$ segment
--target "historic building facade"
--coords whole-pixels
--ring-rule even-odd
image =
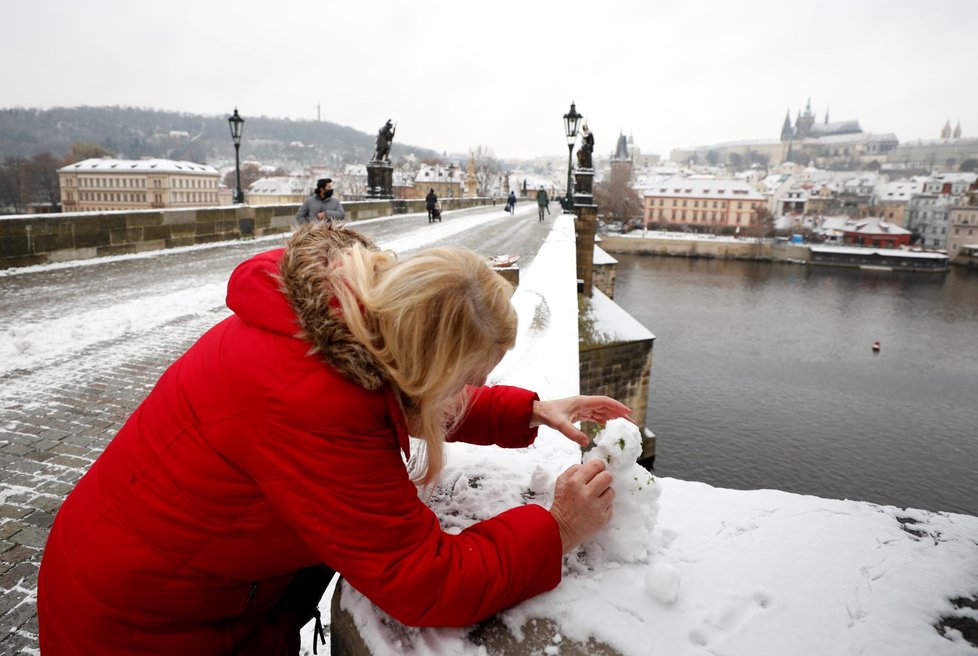
[[[663,227],[686,227],[699,231],[715,230],[734,231],[756,224],[757,214],[766,204],[764,196],[746,182],[732,179],[700,178],[676,176],[667,179],[646,190],[643,203],[645,225]]]
[[[214,167],[190,162],[159,159],[125,160],[110,158],[91,158],[58,169],[62,208],[63,212],[202,207],[219,205],[219,173]]]

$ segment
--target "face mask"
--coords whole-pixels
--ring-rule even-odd
[[[331,189],[325,189],[324,192],[324,198],[330,198],[333,194],[333,190]]]

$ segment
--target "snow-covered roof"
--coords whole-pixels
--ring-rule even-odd
[[[276,195],[285,195],[306,194],[306,186],[304,180],[291,177],[280,176],[260,178],[249,186],[249,193],[255,194]]]
[[[591,326],[593,333],[592,338],[596,338],[605,343],[614,343],[649,340],[655,339],[655,335],[603,293],[595,287],[592,291],[592,297],[586,300],[587,306],[585,312],[587,317],[593,320]]]
[[[895,235],[910,235],[911,231],[892,224],[879,217],[854,218],[853,217],[825,217],[821,222],[818,230],[823,232],[835,230],[852,233],[878,235],[882,234]]]
[[[726,178],[703,178],[674,176],[645,191],[645,196],[662,197],[680,197],[684,196],[700,198],[712,198],[728,200],[763,200],[763,196],[749,184],[743,181]]]
[[[595,265],[610,265],[617,264],[617,260],[612,256],[595,244],[594,248],[593,263]]]
[[[213,166],[185,161],[178,161],[163,159],[151,159],[129,160],[110,158],[91,158],[76,163],[67,165],[59,169],[59,172],[87,172],[85,171],[132,173],[169,173],[192,174],[217,175],[218,171]]]
[[[900,180],[887,183],[879,195],[880,200],[884,202],[891,201],[908,201],[914,196],[922,192],[924,185],[923,180],[917,179],[913,180]]]

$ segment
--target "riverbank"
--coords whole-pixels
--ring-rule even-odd
[[[678,257],[779,262],[876,270],[944,273],[949,270],[949,262],[946,255],[897,249],[866,248],[843,245],[822,245],[798,244],[758,238],[652,231],[635,231],[625,234],[600,234],[600,247],[609,253],[659,255]]]

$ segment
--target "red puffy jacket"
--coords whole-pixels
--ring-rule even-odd
[[[168,370],[66,499],[50,532],[39,575],[38,604],[41,649],[44,654],[227,654],[269,613],[298,569],[324,562],[396,619],[413,626],[457,626],[469,624],[556,586],[560,579],[561,543],[557,525],[547,510],[535,504],[516,508],[453,535],[443,532],[435,515],[420,500],[403,461],[409,447],[404,417],[389,388],[369,392],[338,372],[319,355],[308,355],[310,343],[296,337],[297,317],[273,279],[282,250],[261,254],[241,264],[229,280],[228,303],[234,314],[208,331]],[[534,394],[517,388],[499,386],[477,390],[470,412],[452,439],[511,447],[528,446],[537,430],[528,428]]]

